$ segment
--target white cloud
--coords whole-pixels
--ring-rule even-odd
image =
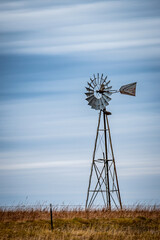
[[[160,38],[159,30],[160,18],[140,18],[136,19],[128,17],[131,12],[131,5],[133,4],[133,12],[135,9],[134,3],[129,4],[126,2],[111,1],[107,2],[98,2],[87,4],[74,4],[63,6],[54,5],[47,8],[25,8],[26,1],[24,4],[24,8],[12,11],[1,11],[0,20],[1,27],[0,28],[2,33],[9,32],[16,36],[17,32],[21,33],[21,37],[17,37],[5,39],[1,44],[1,52],[4,53],[40,54],[53,54],[51,55],[87,52],[91,52],[103,50],[108,50],[129,49],[143,47],[160,46]],[[121,14],[127,12],[126,7],[129,7],[128,12],[128,16],[122,17]],[[155,49],[159,52],[157,48]]]
[[[26,163],[12,164],[4,165],[0,165],[0,170],[20,170],[25,169],[25,170],[29,169],[50,168],[55,168],[59,167],[59,168],[63,167],[63,169],[69,167],[67,168],[76,167],[78,165],[86,164],[86,162],[82,161],[76,161],[78,160],[71,161],[67,160],[69,161],[60,161],[44,162],[40,162]]]
[[[119,172],[118,176],[122,177],[129,176],[136,176],[153,175],[159,175],[160,169],[160,163],[159,165],[156,161],[155,165],[154,162],[147,163],[147,161],[146,161],[142,163],[135,162],[133,166],[133,164],[123,165],[123,168],[121,167],[118,168]]]
[[[85,159],[81,160],[74,158],[74,160],[69,160],[69,156],[68,155],[66,160],[59,159],[58,162],[55,158],[50,161],[37,161],[31,160],[34,162],[29,161],[29,162],[18,163],[10,164],[12,163],[4,164],[4,163],[0,165],[0,171],[7,171],[24,170],[26,171],[30,169],[30,170],[39,169],[44,169],[48,170],[52,168],[54,172],[55,171],[65,172],[72,169],[74,175],[74,171],[84,171],[85,168],[86,170],[86,174],[90,168],[91,164],[91,158],[90,161]],[[120,163],[117,164],[118,174],[119,177],[134,176],[155,175],[159,175],[160,168],[160,164],[158,162],[150,161],[146,158],[141,161],[137,161],[131,162],[124,161]]]
[[[62,54],[80,52],[86,52],[102,50],[106,50],[125,49],[135,47],[143,47],[148,46],[159,45],[160,43],[160,39],[156,38],[158,39],[149,39],[147,40],[145,39],[129,41],[105,42],[101,42],[80,44],[61,45],[57,46],[36,47],[24,47],[17,50],[15,51],[18,53],[22,53],[29,54],[33,53],[34,54]]]

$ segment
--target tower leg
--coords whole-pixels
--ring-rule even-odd
[[[87,209],[88,206],[89,194],[91,184],[91,180],[92,176],[93,168],[95,156],[96,148],[98,136],[100,123],[101,117],[101,110],[99,113],[99,118],[98,123],[96,136],[94,149],[92,162],[90,175],[89,179],[89,183],[88,187],[87,196],[85,208]]]
[[[107,204],[107,208],[110,209],[111,207],[110,193],[109,178],[109,172],[108,159],[107,144],[107,134],[106,123],[105,114],[105,110],[103,110],[103,114],[104,128],[104,135],[105,145],[104,143],[105,147],[105,163],[104,161],[105,167],[105,171],[106,187],[106,194]]]
[[[115,163],[115,159],[113,149],[112,143],[110,130],[109,123],[107,115],[106,116],[107,125],[108,129],[108,132],[110,144],[112,155],[113,162],[114,166],[114,169],[116,180],[118,196],[120,207],[122,210],[122,205],[120,193],[118,180],[116,167]]]

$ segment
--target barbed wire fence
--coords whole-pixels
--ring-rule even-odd
[[[49,213],[50,217],[50,228],[52,232],[54,229],[53,222],[54,224],[54,214],[57,212],[72,212],[76,211],[77,212],[84,212],[88,214],[88,213],[84,211],[90,211],[90,213],[93,211],[104,211],[104,210],[108,211],[105,207],[104,209],[104,205],[93,205],[91,209],[85,209],[85,205],[73,205],[59,204],[55,204],[49,203],[51,204],[25,204],[13,205],[15,206],[8,205],[0,206],[0,211],[1,215],[7,214],[11,212],[16,214],[16,210],[19,214],[20,211],[23,215],[24,213],[25,212],[30,213],[30,211],[34,213],[34,211],[44,211]],[[111,209],[114,210],[123,211],[129,210],[133,211],[137,210],[144,211],[160,211],[160,204],[151,205],[143,204],[135,204],[137,205],[133,205],[123,206],[123,208],[118,210],[119,209]],[[109,210],[110,212],[112,211],[110,210]]]
[[[55,204],[49,203],[47,204],[27,204],[9,205],[0,205],[0,210],[6,211],[27,210],[35,210],[50,211],[50,206],[52,206],[53,211],[64,211],[62,210],[69,211],[76,211],[74,210],[84,211],[85,209],[85,205],[81,204],[76,204],[78,205],[72,204]],[[144,210],[160,210],[160,204],[154,204],[150,205],[146,204],[141,204],[137,203],[139,204],[129,205],[124,205],[123,208],[125,210],[137,210],[135,209]],[[105,209],[104,205],[93,205],[91,209],[90,207],[90,210],[103,210]],[[114,210],[118,210],[115,208],[111,209]]]

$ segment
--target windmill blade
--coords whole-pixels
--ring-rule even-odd
[[[93,92],[86,92],[85,94],[86,96],[90,96],[93,95]]]
[[[100,99],[99,98],[100,102],[99,100],[100,104],[100,108],[102,111],[105,107],[103,104],[102,100]]]
[[[99,110],[100,108],[100,106],[95,103],[95,104],[90,105],[92,109]]]
[[[124,85],[119,89],[119,90],[121,94],[132,95],[130,96],[135,96],[136,92],[136,86],[137,82],[135,82],[130,84]]]
[[[89,101],[93,99],[94,97],[95,99],[94,94],[93,94],[85,99],[88,101]]]
[[[95,101],[90,102],[88,105],[92,106],[90,107],[97,109],[95,108],[99,109],[100,105],[99,99],[95,98]]]
[[[96,110],[100,110],[100,107],[98,106],[91,106],[91,108]]]
[[[102,94],[106,101],[109,102],[111,100],[110,96],[109,98],[105,92]]]
[[[86,90],[90,92],[94,92],[94,90],[87,87],[86,86]]]
[[[97,73],[97,83],[99,83],[99,73]]]
[[[98,108],[97,99],[93,99],[88,103],[89,107],[90,105],[92,109],[93,108],[97,110],[98,109],[100,108]]]
[[[94,90],[94,86],[92,86],[88,81],[87,83],[89,86],[90,87]]]
[[[94,98],[92,98],[88,101],[88,105],[92,106],[92,105],[96,103],[97,100],[95,96],[92,97]]]
[[[102,96],[102,97],[106,104],[106,106],[109,105],[108,100],[105,96]]]
[[[110,79],[108,82],[104,82],[104,86],[108,86],[109,82],[110,84]]]
[[[104,92],[108,97],[112,95],[112,92],[108,91],[103,90],[105,91]]]
[[[105,86],[106,82],[105,82],[107,78],[107,75],[103,80],[102,84],[104,84]]]
[[[101,97],[100,100],[103,107],[102,110],[105,109],[106,105],[106,103],[103,97]]]
[[[95,80],[97,79],[93,78],[95,79],[90,78],[91,83],[95,86],[94,87],[96,86]]]
[[[89,105],[93,108],[97,110],[99,109],[99,101],[98,100],[100,99],[94,98],[95,99],[91,101],[87,104]]]
[[[105,87],[105,91],[106,90],[112,89],[112,86],[108,87]]]
[[[100,81],[100,86],[102,83],[103,79],[103,75],[102,73]]]
[[[102,96],[102,100],[104,101],[105,105],[105,106],[109,105],[108,101],[105,99],[103,95]]]
[[[98,108],[99,106],[99,110],[101,105],[100,99],[97,99],[97,103],[96,101]]]

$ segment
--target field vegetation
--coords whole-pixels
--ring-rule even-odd
[[[138,240],[149,240],[160,239],[160,209],[153,207],[141,208],[143,207],[137,207],[133,209],[125,209],[121,211],[116,211],[98,210],[85,211],[82,209],[71,209],[67,208],[58,210],[57,208],[53,209],[53,231],[51,231],[50,218],[50,213],[48,209],[25,209],[17,208],[13,210],[5,209],[0,209],[0,239],[12,239],[16,240],[25,239],[45,240],[49,239],[62,240],[110,240],[110,239],[125,240],[133,239]]]

